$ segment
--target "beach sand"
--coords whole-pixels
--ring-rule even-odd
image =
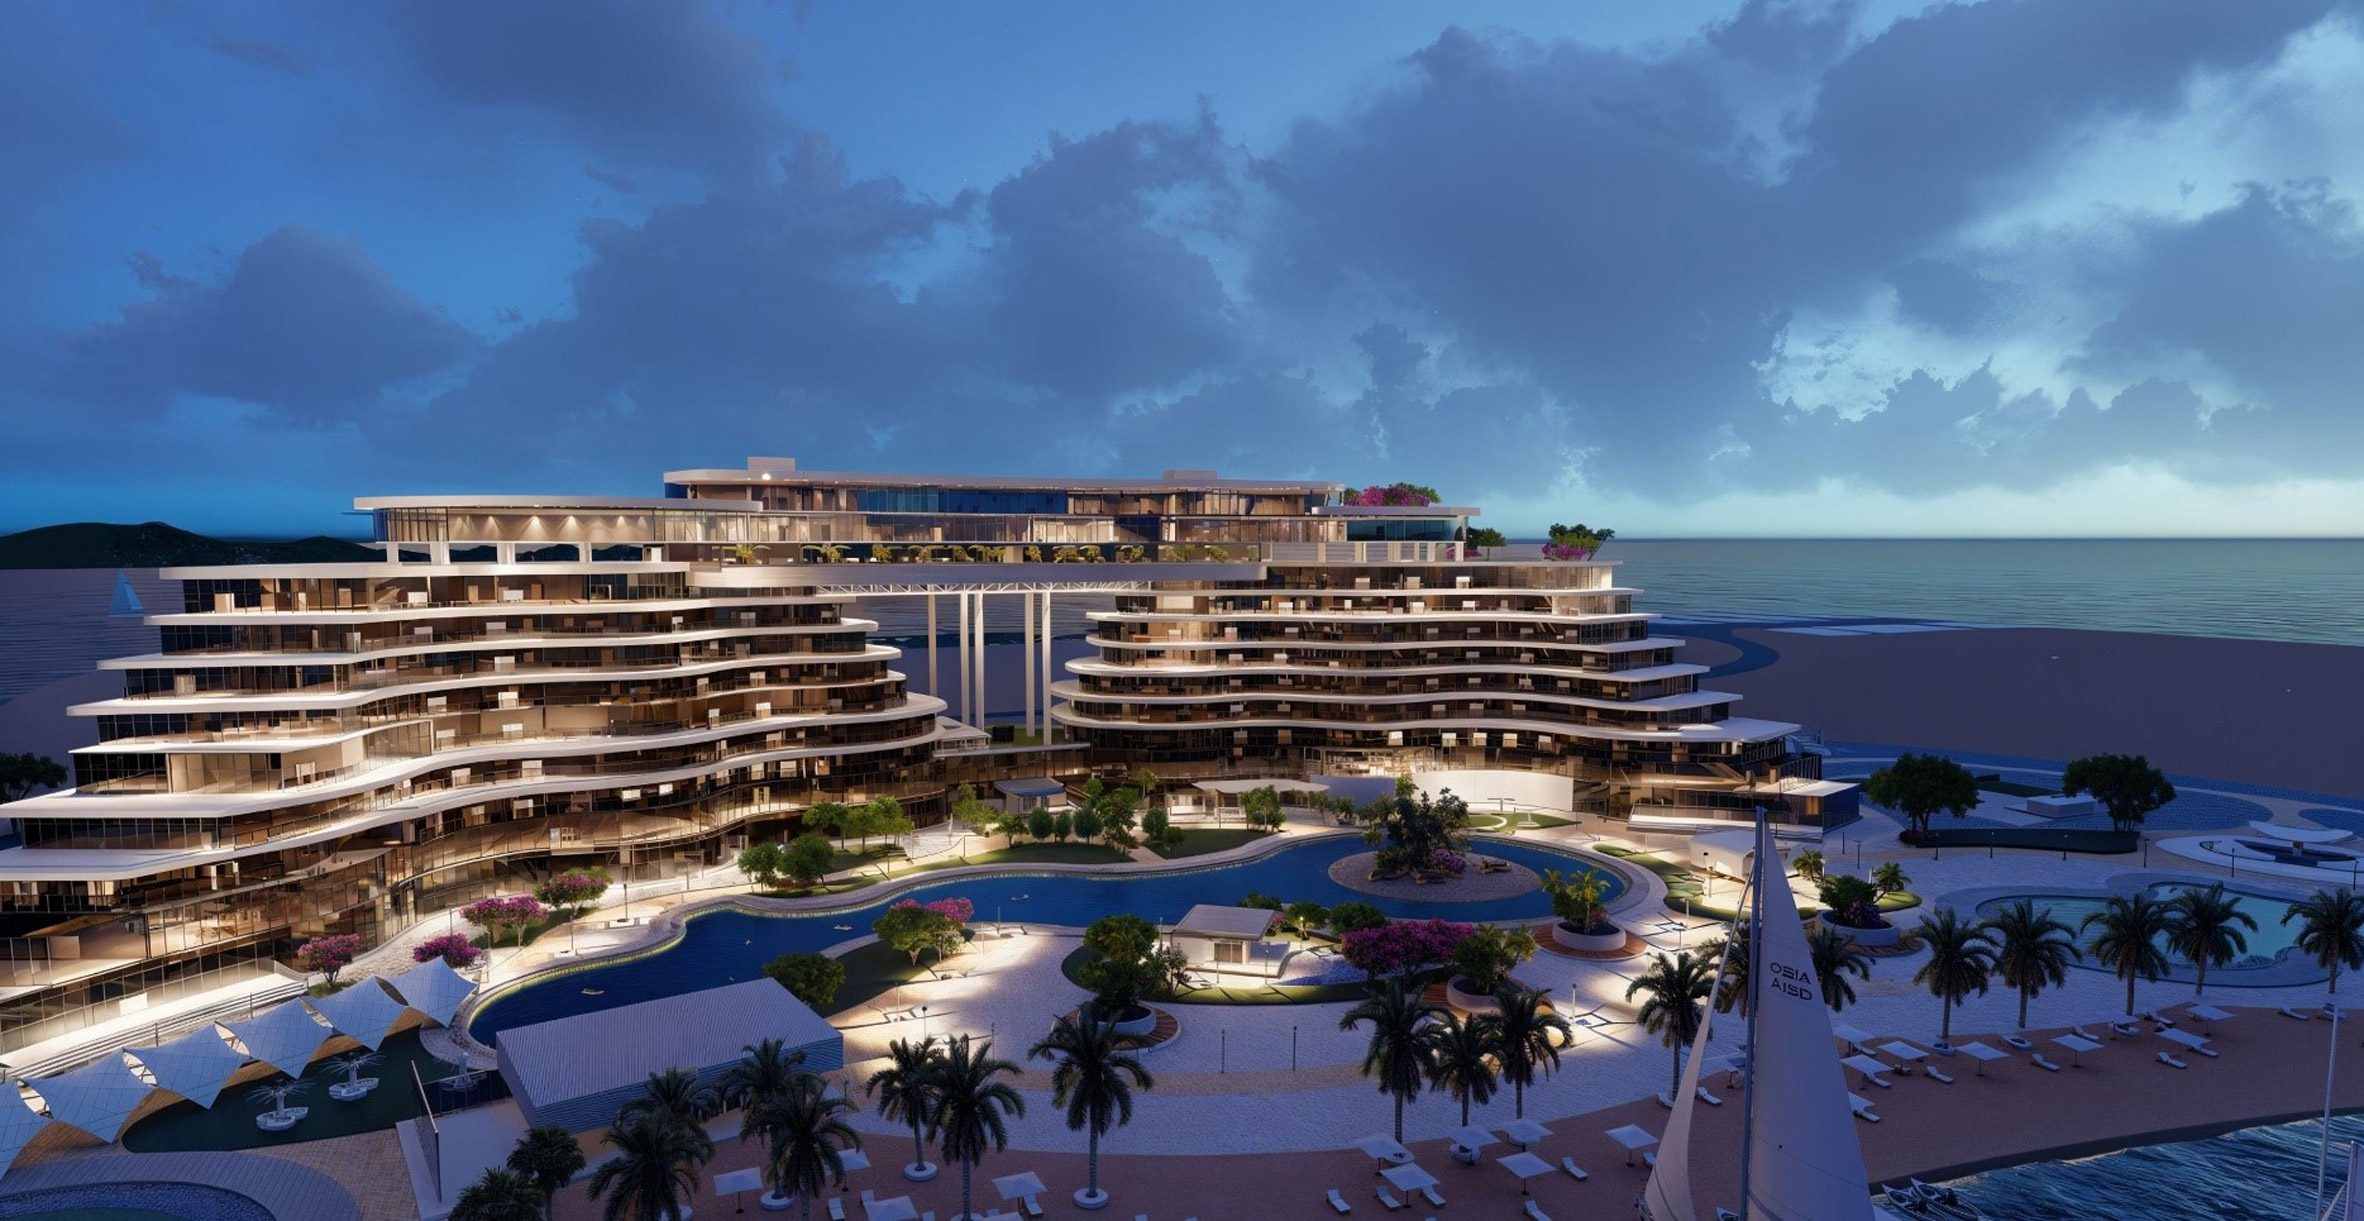
[[[1741,713],[1804,724],[1832,739],[2065,760],[2097,752],[2139,753],[2171,772],[2364,800],[2364,767],[2357,766],[2354,742],[2357,709],[2364,700],[2364,647],[2053,629],[1989,629],[1834,637],[1805,636],[1749,627],[1735,634],[1781,654],[1770,667],[1707,680],[1706,685],[1746,696]],[[1711,664],[1731,658],[1730,646],[1702,640],[1683,657]]]

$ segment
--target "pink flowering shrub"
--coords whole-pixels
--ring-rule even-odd
[[[439,958],[455,969],[464,970],[475,965],[484,956],[485,951],[475,946],[466,935],[454,932],[432,938],[414,947],[411,953],[414,962],[422,964]]]
[[[362,937],[354,934],[334,934],[316,938],[299,946],[293,956],[297,965],[307,971],[322,972],[330,983],[336,982],[339,972],[356,958],[363,947]]]
[[[1345,935],[1341,952],[1350,963],[1374,977],[1397,974],[1417,967],[1448,961],[1461,941],[1473,932],[1472,926],[1432,919],[1424,921],[1394,921],[1378,927],[1359,930]]]

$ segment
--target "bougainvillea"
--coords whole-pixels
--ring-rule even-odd
[[[465,970],[473,966],[483,958],[485,951],[473,945],[465,934],[450,933],[429,939],[414,947],[411,953],[414,962],[422,964],[439,958],[455,969]]]
[[[336,982],[340,971],[357,957],[362,948],[362,937],[352,934],[334,934],[316,938],[299,946],[294,955],[297,965],[305,970],[322,972],[330,983]]]
[[[1433,919],[1422,921],[1397,921],[1347,934],[1342,943],[1342,953],[1350,963],[1373,977],[1395,974],[1421,966],[1447,961],[1461,941],[1472,933],[1473,926]]]

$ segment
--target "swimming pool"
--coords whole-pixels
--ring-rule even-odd
[[[1234,903],[1250,891],[1327,905],[1354,900],[1373,903],[1392,916],[1476,922],[1533,919],[1550,916],[1549,898],[1540,890],[1509,898],[1474,902],[1406,900],[1365,895],[1330,880],[1328,868],[1341,858],[1370,850],[1359,837],[1345,834],[1292,845],[1255,860],[1186,871],[1134,875],[1009,873],[928,883],[850,910],[805,914],[762,915],[726,908],[691,917],[679,942],[659,952],[534,982],[487,1002],[467,1023],[474,1038],[493,1045],[501,1030],[754,978],[765,962],[782,953],[820,950],[867,933],[871,922],[892,902],[960,896],[973,901],[977,919],[1083,927],[1101,916],[1123,912],[1171,923],[1195,903]],[[1611,881],[1605,904],[1625,892],[1625,875],[1606,857],[1482,836],[1482,852],[1538,871],[1592,868]]]
[[[2291,904],[2288,900],[2226,888],[2238,909],[2256,921],[2256,930],[2239,929],[2248,942],[2247,951],[2228,965],[2210,967],[2210,983],[2222,982],[2230,986],[2283,986],[2319,981],[2326,976],[2303,955],[2290,955],[2301,925],[2281,923]],[[1975,910],[1980,917],[1990,917],[2022,896],[2033,900],[2039,909],[2049,908],[2053,917],[2075,929],[2081,949],[2091,938],[2081,921],[2106,907],[2103,896],[2036,895],[1999,897],[1978,903]],[[2192,887],[2189,883],[2159,882],[2146,888],[2147,895],[2165,901]],[[2169,953],[2174,965],[2168,978],[2189,981],[2195,974],[2187,960]],[[2261,971],[2280,966],[2270,981],[2239,979],[2239,973]],[[2077,966],[2095,970],[2108,970],[2097,963],[2089,956]]]

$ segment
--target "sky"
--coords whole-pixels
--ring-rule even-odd
[[[352,497],[435,491],[657,495],[663,471],[789,454],[813,469],[1101,475],[1213,468],[1225,474],[1431,484],[1513,537],[1577,519],[1635,536],[2364,535],[2364,3],[2329,0],[2101,0],[1192,4],[355,0],[346,4],[20,1],[0,7],[0,416],[9,439],[0,526],[159,519],[220,534],[360,533]]]

